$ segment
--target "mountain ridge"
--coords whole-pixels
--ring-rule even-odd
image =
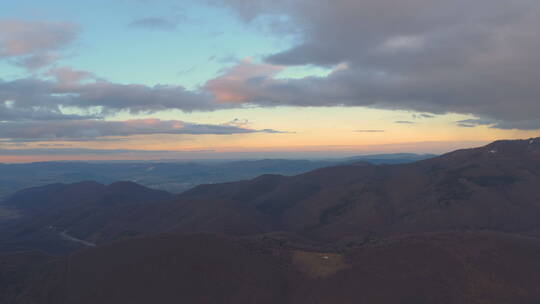
[[[22,195],[49,197],[57,210],[54,216],[34,212],[32,217],[14,220],[11,232],[32,242],[65,230],[86,241],[96,242],[98,246],[83,248],[70,243],[59,256],[26,252],[18,253],[0,253],[0,301],[11,303],[69,304],[162,303],[308,303],[323,304],[364,302],[378,304],[404,303],[478,304],[535,303],[540,301],[540,222],[540,146],[537,138],[521,141],[498,141],[483,147],[459,150],[434,158],[411,163],[394,165],[352,164],[319,169],[296,176],[263,175],[251,180],[198,186],[179,195],[169,195],[158,201],[123,201],[125,192],[138,199],[133,190],[158,194],[141,186],[122,182],[111,185],[82,184],[92,189],[112,188],[119,193],[100,205],[99,195],[81,205],[88,208],[65,211],[63,204],[54,205],[54,195],[60,195],[59,201],[66,202],[62,188],[70,185],[51,185],[46,195],[35,189],[24,191]],[[72,189],[80,189],[81,184],[74,184]],[[45,228],[54,222],[55,229]],[[77,196],[67,196],[77,202]]]
[[[483,147],[459,150],[437,157],[412,163],[393,165],[354,164],[323,168],[295,176],[263,175],[251,180],[198,186],[181,194],[163,198],[158,204],[131,204],[103,209],[99,212],[74,213],[69,220],[60,218],[60,222],[70,224],[62,229],[77,231],[76,236],[91,242],[106,242],[125,237],[174,231],[187,232],[223,233],[234,235],[250,235],[275,231],[284,231],[325,242],[363,242],[374,237],[385,237],[400,234],[467,229],[486,229],[535,235],[540,235],[540,226],[535,219],[540,216],[540,195],[535,189],[540,180],[540,139],[529,139],[518,141],[498,141]],[[134,184],[122,183],[117,185],[131,185],[139,189],[144,189]],[[42,217],[41,224],[49,221]]]

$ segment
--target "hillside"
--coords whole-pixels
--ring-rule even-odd
[[[213,232],[237,235],[249,235],[274,231],[286,231],[324,242],[363,242],[372,238],[414,233],[453,230],[492,230],[536,236],[540,230],[540,225],[537,220],[540,216],[540,140],[497,142],[484,147],[458,151],[435,158],[409,164],[391,165],[374,165],[363,163],[325,168],[293,177],[266,175],[247,181],[199,186],[157,206],[138,206],[125,211],[118,217],[111,217],[106,226],[95,226],[94,240],[99,242],[102,237],[109,240],[121,235],[136,235],[176,230],[187,232]],[[100,221],[107,221],[106,215],[101,215]]]
[[[120,242],[82,251],[61,260],[53,257],[0,255],[1,290],[0,301],[12,303],[67,304],[100,303],[104,304],[131,303],[233,303],[237,304],[260,303],[315,303],[319,304],[356,303],[388,304],[395,303],[433,303],[462,304],[485,303],[497,304],[518,303],[534,303],[540,299],[540,292],[537,287],[540,282],[540,244],[539,240],[498,233],[442,233],[401,237],[350,249],[343,252],[307,251],[258,240],[251,240],[203,235],[166,235]],[[18,267],[26,267],[24,272],[9,271]],[[27,271],[32,267],[39,275]]]
[[[72,251],[80,248],[84,242],[73,242],[75,235],[83,238],[88,233],[103,225],[108,221],[113,221],[124,208],[128,209],[138,205],[155,204],[168,199],[173,196],[166,192],[147,188],[131,182],[117,182],[109,185],[105,185],[94,182],[82,182],[73,184],[55,184],[23,190],[14,195],[1,206],[18,216],[0,222],[0,233],[2,237],[0,244],[0,251],[27,250],[32,249],[55,253],[62,253]],[[94,217],[103,215],[103,221],[84,221],[90,217]]]
[[[54,183],[76,183],[90,180],[104,184],[108,184],[118,181],[131,181],[155,189],[178,193],[202,184],[227,182],[254,178],[262,174],[296,175],[320,168],[339,164],[363,161],[378,164],[406,163],[429,158],[435,155],[401,154],[384,154],[380,155],[370,155],[351,158],[324,160],[302,160],[272,159],[229,161],[203,161],[205,160],[186,162],[177,161],[159,162],[130,161],[126,162],[47,162],[15,164],[0,164],[0,201],[10,196],[17,191],[28,188],[48,185]]]
[[[278,231],[285,231],[318,241],[337,244],[362,243],[371,239],[405,234],[455,230],[490,230],[539,236],[540,225],[537,220],[540,216],[540,139],[518,141],[501,141],[479,148],[456,151],[439,157],[413,163],[393,165],[374,165],[366,163],[330,167],[291,177],[275,175],[264,175],[252,180],[199,186],[182,194],[156,201],[152,204],[132,204],[125,206],[121,205],[122,196],[118,194],[106,204],[98,203],[85,204],[85,208],[72,208],[70,212],[60,211],[55,213],[54,218],[49,215],[57,208],[53,201],[43,205],[52,209],[32,219],[32,225],[61,227],[77,237],[90,242],[101,243],[122,238],[170,231],[220,233],[243,236]],[[32,202],[33,192],[49,189],[63,202],[69,202],[71,193],[55,190],[58,184],[42,188],[30,189],[17,194],[5,204],[22,207],[26,205],[24,198]],[[73,198],[78,201],[95,200],[92,194],[74,189]],[[135,194],[131,202],[146,196]],[[23,219],[19,221],[22,228],[27,225]],[[88,189],[101,186],[89,184]],[[46,198],[52,194],[38,194]],[[70,186],[76,189],[80,184]]]
[[[539,301],[540,253],[540,139],[499,141],[483,147],[457,151],[438,157],[413,163],[392,165],[375,165],[364,162],[326,168],[295,176],[265,175],[251,180],[199,186],[180,195],[173,195],[125,182],[106,185],[90,182],[67,185],[58,184],[21,191],[5,202],[5,206],[20,213],[20,218],[4,221],[0,229],[3,239],[0,250],[12,252],[0,254],[0,302],[53,304],[90,303],[310,303],[445,303],[452,304],[501,303],[535,303]],[[55,257],[46,254],[14,251],[36,249],[62,255]]]

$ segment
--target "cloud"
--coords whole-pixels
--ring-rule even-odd
[[[428,115],[448,113],[472,114],[481,119],[493,121],[493,128],[510,129],[540,128],[537,116],[540,111],[540,51],[540,2],[533,0],[479,0],[472,2],[464,0],[362,0],[274,0],[205,0],[231,8],[246,23],[267,22],[278,36],[288,31],[295,39],[295,44],[280,52],[268,54],[264,63],[243,60],[223,71],[221,75],[208,81],[201,89],[190,91],[179,85],[156,85],[124,84],[109,82],[83,71],[51,71],[50,79],[29,78],[7,81],[0,80],[0,115],[2,120],[40,119],[62,116],[62,107],[74,107],[101,117],[121,111],[145,113],[171,109],[186,111],[208,111],[252,105],[264,107],[281,106],[358,106],[416,111]],[[0,58],[31,69],[52,63],[77,36],[79,27],[70,23],[38,22],[0,20]],[[326,76],[284,79],[277,74],[292,65],[310,65],[330,67],[333,71]],[[157,18],[136,19],[135,24],[167,28],[168,20]]]
[[[137,120],[115,121],[93,120],[73,120],[42,122],[8,122],[0,123],[0,138],[6,138],[12,141],[28,141],[71,140],[75,141],[98,140],[103,137],[126,137],[136,135],[167,134],[179,134],[202,135],[206,134],[223,135],[250,133],[283,133],[279,131],[270,129],[259,130],[228,125],[197,124],[174,120],[167,121],[156,119],[135,119]]]
[[[434,115],[423,113],[419,114],[413,114],[413,119],[430,119],[435,117]]]
[[[0,20],[0,59],[8,60],[17,65],[32,70],[40,68],[49,65],[60,57],[60,52],[75,40],[79,32],[79,28],[75,23],[61,22],[40,22],[17,20],[13,19],[11,20]]]
[[[396,121],[393,123],[400,124],[416,124],[416,123],[411,121],[407,121],[399,120],[400,121]]]
[[[171,31],[177,28],[177,24],[166,19],[162,18],[152,17],[147,18],[137,19],[129,23],[129,27],[139,29],[158,30],[167,31]]]
[[[479,126],[486,126],[490,128],[496,129],[509,130],[536,130],[540,129],[540,119],[516,121],[490,120],[491,119],[469,119],[467,120],[463,120],[455,122],[459,127],[472,128]]]
[[[224,124],[226,125],[233,126],[243,128],[248,128],[251,126],[251,122],[247,119],[240,119],[236,118],[231,121]]]
[[[36,146],[49,148],[53,147],[57,147],[55,148],[62,147],[68,147],[68,145],[64,144],[39,144]]]
[[[77,118],[72,115],[63,117],[62,108],[69,107],[75,108],[82,112],[91,112],[91,115],[81,115],[86,116],[102,117],[113,114],[119,111],[127,111],[131,113],[151,113],[162,110],[177,109],[187,112],[194,111],[210,111],[241,106],[217,102],[209,93],[202,91],[191,91],[177,85],[159,85],[151,86],[136,84],[122,84],[110,82],[102,79],[87,71],[80,71],[65,67],[48,70],[45,74],[50,79],[31,77],[12,80],[7,81],[0,79],[0,120],[31,120],[57,118]]]
[[[472,124],[462,123],[458,123],[456,124],[460,127],[467,128],[473,128],[477,126],[478,125]]]
[[[478,126],[492,126],[496,124],[497,123],[491,120],[475,119],[468,119],[466,120],[461,120],[456,122],[456,123],[459,127],[472,128]]]
[[[278,66],[254,63],[249,59],[244,59],[234,66],[225,70],[221,76],[206,82],[205,89],[212,93],[217,101],[227,103],[238,103],[257,102],[253,99],[261,92],[257,89],[271,84],[273,75],[274,76],[284,68]]]
[[[387,131],[385,130],[369,129],[365,129],[367,130],[355,130],[355,132],[362,133],[383,133]]]
[[[99,118],[99,115],[86,115],[68,114],[62,113],[59,108],[50,107],[46,108],[38,107],[33,107],[23,108],[11,107],[9,103],[0,103],[0,123],[3,121],[36,121],[34,120],[43,121],[62,120],[85,119],[92,119]]]
[[[265,66],[314,65],[331,67],[345,64],[346,68],[335,71],[326,77],[309,77],[302,79],[276,79],[273,74],[268,74],[254,83],[247,78],[230,79],[218,78],[221,82],[228,80],[229,87],[217,91],[227,93],[223,99],[232,102],[243,102],[268,106],[278,105],[323,106],[335,105],[352,106],[366,106],[390,109],[403,109],[435,114],[452,112],[474,115],[508,123],[513,126],[529,127],[540,111],[540,85],[540,31],[540,2],[533,0],[480,0],[472,2],[464,0],[449,1],[443,0],[365,0],[361,1],[347,0],[279,0],[269,2],[265,0],[208,0],[231,8],[247,23],[276,19],[287,20],[299,35],[295,45],[281,52],[267,55]]]
[[[56,54],[48,53],[39,54],[23,57],[12,62],[15,64],[15,65],[29,70],[36,70],[52,64],[60,58],[60,56]]]
[[[180,155],[184,153],[213,153],[213,150],[194,150],[184,151],[152,150],[142,150],[120,149],[95,149],[73,148],[39,148],[35,149],[0,149],[0,155],[5,156],[28,156],[51,155],[123,155],[128,154],[132,156],[137,155],[145,156],[146,155],[166,155],[171,156],[176,155]]]
[[[45,73],[46,76],[50,76],[56,79],[60,86],[64,86],[78,83],[82,81],[91,79],[96,80],[98,79],[93,73],[86,71],[75,70],[70,67],[60,67],[51,69]]]
[[[216,102],[203,92],[190,91],[181,86],[171,85],[161,85],[149,86],[137,84],[120,84],[103,81],[98,81],[90,83],[77,85],[70,88],[63,89],[59,88],[59,93],[64,94],[63,98],[57,102],[71,106],[80,107],[99,106],[111,111],[128,110],[133,113],[150,112],[171,109],[179,109],[187,112],[196,110],[203,111],[215,110],[221,108],[229,108],[231,105],[220,104]]]
[[[494,124],[491,128],[507,130],[539,130],[540,128],[540,119],[535,119],[533,120],[509,121],[499,121]]]

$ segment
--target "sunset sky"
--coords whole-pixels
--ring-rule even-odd
[[[259,158],[264,157],[336,157],[361,154],[403,152],[440,153],[502,139],[538,137],[540,133],[540,2],[535,0],[333,0],[102,0],[84,1],[62,0],[20,0],[3,2],[0,11],[0,162],[21,162],[53,160]]]

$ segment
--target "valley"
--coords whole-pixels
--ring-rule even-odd
[[[19,191],[3,203],[3,207],[18,212],[19,218],[6,218],[1,228],[0,265],[4,287],[2,300],[61,304],[82,303],[170,303],[178,301],[193,303],[355,303],[361,301],[372,303],[531,303],[538,300],[540,241],[540,140],[497,141],[484,147],[461,150],[425,160],[400,164],[373,164],[361,162],[328,167],[293,176],[269,174],[242,181],[198,186],[179,194],[150,189],[132,182],[55,184]],[[24,297],[17,299],[13,290],[24,290]]]

